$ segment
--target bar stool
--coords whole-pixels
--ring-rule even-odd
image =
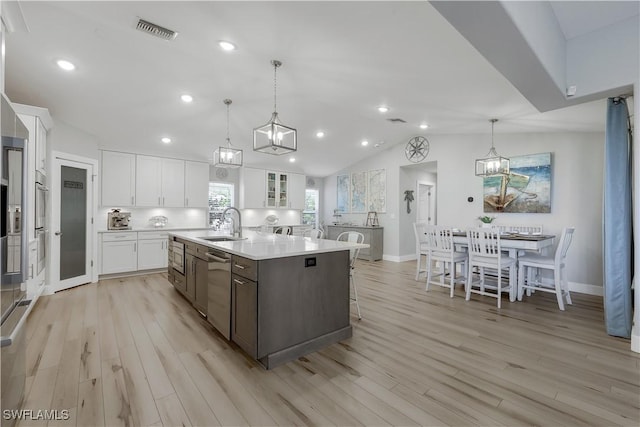
[[[357,288],[354,276],[355,264],[361,248],[350,249],[350,268],[349,273],[350,283],[353,290],[353,297],[350,296],[351,302],[356,304],[358,319],[362,319],[359,305],[358,298]],[[335,239],[338,241],[345,241],[360,244],[364,242],[364,235],[361,233],[353,231],[347,231],[342,233]]]

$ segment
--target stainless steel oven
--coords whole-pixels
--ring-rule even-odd
[[[185,273],[184,268],[185,262],[184,245],[185,244],[177,241],[171,241],[172,249],[172,257],[170,261],[170,267],[171,267],[180,273],[184,275]]]
[[[35,197],[35,230],[44,229],[46,226],[46,209],[48,189],[46,185],[46,176],[36,170]]]

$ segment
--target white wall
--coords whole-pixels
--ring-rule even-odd
[[[48,133],[47,137],[49,154],[52,151],[63,152],[93,159],[100,159],[98,148],[99,142],[98,138],[91,134],[85,132],[53,117],[54,126]]]
[[[495,140],[498,152],[506,156],[511,156],[547,152],[552,152],[552,212],[548,214],[496,214],[496,224],[542,224],[546,233],[559,235],[564,226],[576,226],[576,233],[568,258],[568,277],[571,282],[602,287],[602,190],[604,133],[546,133],[542,134],[497,134]],[[477,217],[483,214],[482,189],[482,180],[474,175],[474,160],[486,154],[488,143],[486,135],[434,135],[429,137],[430,143],[429,161],[437,161],[437,216],[439,225],[465,227],[477,225]],[[379,214],[381,226],[384,226],[384,253],[386,259],[401,260],[411,256],[415,246],[399,242],[414,239],[411,225],[411,217],[406,212],[400,185],[400,167],[409,164],[404,155],[404,144],[402,143],[325,179],[325,201],[324,218],[330,221],[336,201],[336,175],[365,170],[385,168],[387,172],[387,214]],[[360,224],[366,215],[344,215],[343,220],[353,220]],[[475,198],[473,203],[466,202],[469,196]]]

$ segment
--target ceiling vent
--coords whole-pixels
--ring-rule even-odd
[[[177,32],[168,29],[144,20],[140,18],[135,29],[165,40],[172,40],[176,38],[178,34]]]
[[[406,121],[400,118],[388,118],[387,120],[393,123],[406,123]]]

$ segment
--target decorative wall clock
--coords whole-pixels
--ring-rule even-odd
[[[417,136],[410,139],[405,148],[405,152],[407,159],[415,163],[420,162],[425,159],[429,151],[429,142],[425,137],[421,136]]]
[[[217,178],[220,179],[226,179],[228,176],[228,172],[226,169],[222,168],[216,168],[216,172],[215,173]]]

